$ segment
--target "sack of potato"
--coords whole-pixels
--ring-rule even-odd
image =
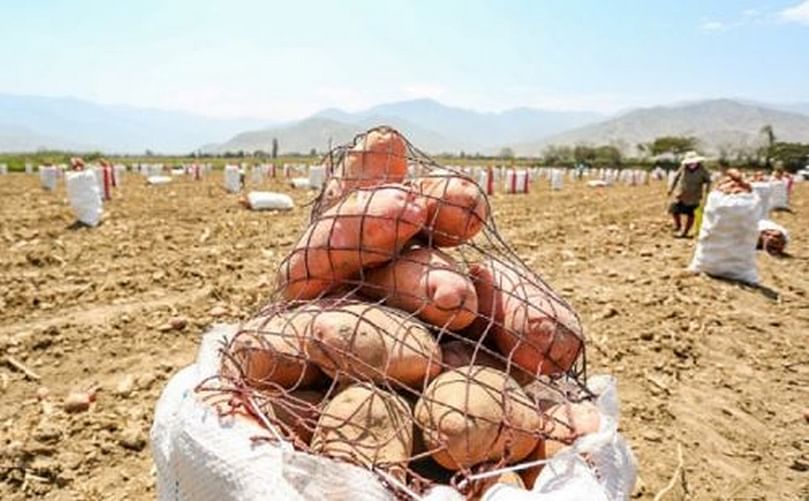
[[[756,247],[759,236],[758,223],[762,213],[762,203],[758,194],[736,169],[728,169],[718,183],[715,189],[708,195],[703,212],[703,217],[693,258],[689,266],[689,270],[756,285],[758,279],[756,260]]]
[[[330,461],[349,463],[373,473],[393,495],[419,497],[435,491],[437,486],[451,486],[456,496],[474,498],[501,482],[538,492],[560,481],[542,467],[549,461],[579,461],[587,469],[603,446],[624,458],[621,482],[592,476],[614,499],[628,496],[634,482],[634,463],[627,446],[617,436],[617,406],[598,406],[599,395],[585,381],[584,336],[577,313],[522,262],[498,234],[487,197],[475,182],[458,171],[443,169],[394,130],[381,126],[358,136],[352,144],[332,151],[325,160],[329,175],[312,210],[309,225],[278,268],[278,286],[270,303],[229,337],[216,376],[205,387],[215,393],[227,393],[228,412],[244,411],[266,440]],[[600,437],[589,450],[576,446],[583,437]]]

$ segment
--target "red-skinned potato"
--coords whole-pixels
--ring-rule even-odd
[[[541,441],[526,459],[526,462],[551,458],[561,450],[573,443],[577,438],[589,434],[598,432],[600,425],[600,414],[596,406],[588,402],[580,403],[563,403],[554,405],[545,412],[543,431],[547,434],[547,438]],[[527,487],[532,488],[543,467],[542,465],[524,470],[521,475]]]
[[[385,185],[377,188],[355,191],[322,214],[306,231],[291,253],[279,266],[279,282],[283,287],[285,299],[312,299],[355,277],[364,267],[377,266],[391,260],[410,238],[422,228],[426,218],[425,210],[411,191],[400,185]]]
[[[493,259],[470,266],[470,274],[474,280],[478,298],[479,317],[468,331],[471,336],[480,336],[490,331],[500,352],[507,358],[530,374],[554,374],[564,372],[570,369],[583,350],[583,336],[580,323],[571,309],[553,298],[551,294],[523,278],[505,264]]]
[[[338,374],[376,383],[381,383],[392,380],[408,386],[419,387],[437,375],[441,370],[441,350],[429,331],[424,325],[400,311],[381,305],[351,302],[327,307],[312,322],[311,336],[307,337],[305,350],[310,360],[332,377]]]
[[[405,466],[412,456],[413,446],[413,424],[411,411],[407,403],[402,397],[371,385],[362,383],[352,385],[343,390],[324,406],[311,442],[311,448],[314,453],[349,461],[368,467],[383,465],[387,466],[393,474],[403,480]]]
[[[425,197],[425,202],[427,210],[427,226],[424,231],[426,239],[433,245],[440,247],[453,247],[469,241],[477,235],[485,223],[488,213],[488,206],[485,195],[477,184],[472,180],[456,174],[448,174],[422,178],[418,182]]]
[[[376,299],[383,299],[387,305],[415,314],[423,320],[433,325],[451,330],[463,329],[474,320],[477,312],[477,297],[474,286],[469,278],[461,272],[453,259],[446,254],[436,249],[419,247],[403,251],[397,260],[382,267],[365,271],[366,284],[361,291],[365,294]]]
[[[407,149],[405,139],[397,132],[384,126],[370,131],[346,152],[342,162],[337,166],[332,178],[327,185],[325,198],[327,203],[357,188],[377,186],[386,183],[397,183],[402,182],[407,174]]]
[[[324,377],[319,369],[307,360],[303,351],[303,341],[309,334],[312,321],[319,308],[315,306],[308,306],[301,309],[259,316],[246,322],[233,339],[228,350],[228,356],[223,358],[224,373],[228,375],[243,375],[247,383],[254,387],[270,389],[287,388],[306,388]]]
[[[515,381],[503,372],[491,368],[473,365],[463,367],[443,373],[432,381],[416,404],[414,416],[422,432],[425,445],[437,463],[451,471],[473,466],[483,462],[504,460],[508,463],[514,463],[526,457],[536,446],[538,439],[535,434],[541,427],[540,415],[530,400]]]

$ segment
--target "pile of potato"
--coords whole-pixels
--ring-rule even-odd
[[[732,168],[726,170],[724,174],[717,184],[716,190],[717,190],[725,194],[731,194],[748,193],[752,192],[752,186],[744,178],[743,174],[737,169]]]
[[[598,430],[598,414],[592,403],[575,403],[586,392],[563,390],[557,381],[575,382],[585,341],[577,315],[514,255],[496,234],[487,197],[472,179],[438,167],[393,129],[382,127],[370,130],[328,158],[330,176],[313,210],[310,224],[278,269],[278,291],[273,303],[243,325],[227,349],[222,371],[224,377],[251,391],[263,414],[302,450],[348,461],[388,474],[413,486],[548,456],[581,435]],[[519,482],[531,487],[540,467],[523,470]]]

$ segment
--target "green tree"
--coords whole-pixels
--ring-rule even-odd
[[[576,145],[573,150],[573,160],[578,164],[585,163],[592,164],[596,157],[596,149],[592,147],[584,145]]]
[[[770,124],[766,124],[760,129],[760,133],[765,137],[766,145],[762,152],[765,158],[765,164],[768,169],[771,165],[771,160],[776,139],[772,126]]]
[[[783,162],[785,168],[791,172],[795,172],[809,165],[809,144],[781,142],[774,142],[772,149],[772,159]]]
[[[598,165],[613,166],[620,166],[622,162],[622,155],[621,151],[618,147],[610,145],[605,145],[595,148],[594,153],[594,163]]]
[[[692,137],[676,136],[661,136],[663,137],[658,137],[651,143],[650,147],[652,155],[659,155],[665,153],[672,153],[679,156],[689,151],[696,149],[696,138]]]
[[[498,157],[503,158],[509,159],[515,157],[513,149],[508,147],[505,147],[500,150]]]

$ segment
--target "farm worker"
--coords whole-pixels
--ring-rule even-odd
[[[786,182],[788,195],[791,195],[792,190],[793,186],[793,180],[792,176],[786,173],[781,162],[778,162],[774,168],[772,176],[772,180],[782,180]]]
[[[687,238],[695,219],[695,212],[701,203],[704,195],[710,191],[711,177],[710,173],[703,165],[705,158],[698,155],[694,152],[689,152],[685,156],[671,183],[668,193],[668,197],[674,196],[669,206],[669,212],[673,218],[675,232],[679,238]],[[681,221],[682,214],[686,216],[686,222],[683,228]]]

